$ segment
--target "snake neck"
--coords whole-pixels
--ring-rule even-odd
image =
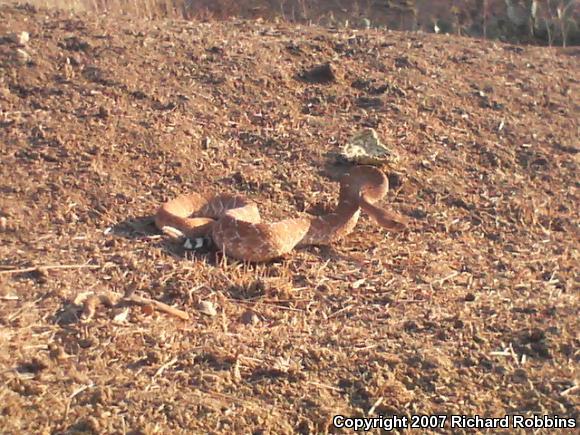
[[[359,205],[351,201],[346,200],[340,202],[334,212],[319,216],[312,216],[310,219],[310,226],[308,231],[304,238],[299,242],[298,246],[313,245],[325,245],[337,240],[345,236],[352,231],[356,224],[360,215],[360,209]]]

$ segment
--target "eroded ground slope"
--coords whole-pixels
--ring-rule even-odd
[[[363,415],[457,414],[499,416],[508,413],[578,415],[578,179],[578,52],[512,46],[453,37],[377,31],[341,31],[237,21],[223,23],[147,22],[83,16],[7,6],[0,8],[0,194],[0,425],[3,433],[90,432],[94,433],[289,432],[325,432],[334,414]],[[385,168],[394,186],[386,202],[415,221],[408,233],[392,236],[365,219],[345,241],[328,248],[299,249],[281,261],[255,267],[225,260],[214,253],[191,254],[163,240],[146,220],[161,202],[178,193],[191,190],[242,193],[256,200],[269,220],[331,206],[338,190],[334,179],[349,168],[336,162],[336,153],[352,132],[371,125],[401,158],[397,166]],[[192,317],[186,322],[150,308],[98,306],[93,317],[82,321],[79,293],[128,292],[182,308]],[[299,79],[302,69],[331,60],[337,81],[321,85]],[[42,265],[85,265],[91,267],[13,272]],[[29,31],[31,40],[20,48],[12,32]],[[199,311],[202,302],[212,302],[218,312],[214,317]]]

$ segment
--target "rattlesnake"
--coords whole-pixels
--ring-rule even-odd
[[[313,245],[326,245],[343,237],[352,231],[358,220],[361,209],[373,217],[378,224],[387,229],[399,231],[406,227],[406,219],[375,205],[388,192],[388,180],[383,172],[373,166],[356,166],[340,179],[340,192],[337,206],[333,212],[317,216],[307,215],[303,217],[293,218],[274,223],[262,223],[256,203],[242,196],[225,194],[217,195],[204,195],[200,193],[184,194],[163,204],[158,210],[155,216],[155,224],[160,230],[174,228],[190,239],[210,235],[215,245],[227,255],[242,260],[253,262],[263,262],[282,256],[298,246]]]

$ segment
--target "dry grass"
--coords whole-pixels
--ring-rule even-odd
[[[417,0],[401,1],[397,0],[369,1],[331,0],[327,1],[313,0],[281,0],[275,1],[253,0],[29,0],[30,4],[43,7],[55,7],[70,11],[112,15],[121,14],[143,19],[173,18],[206,20],[239,17],[254,19],[281,20],[304,24],[308,23],[329,26],[361,28],[368,26],[401,30],[421,30],[429,33],[438,32],[516,42],[537,43],[547,45],[577,45],[580,41],[580,2],[576,0],[553,0],[536,2],[536,7],[532,8],[531,1],[513,2],[516,8],[507,8],[504,0],[465,0],[459,2],[455,0]],[[4,3],[17,2],[17,0],[4,0]]]
[[[27,3],[40,7],[49,8],[57,8],[65,11],[78,12],[84,12],[100,14],[118,14],[150,19],[157,18],[187,18],[192,15],[186,6],[185,0],[32,0]],[[199,10],[201,16],[204,10]],[[24,3],[15,1],[11,3]],[[9,0],[4,3],[10,3]]]
[[[571,50],[529,48],[451,37],[392,32],[337,30],[236,20],[206,23],[165,20],[151,22],[3,6],[0,10],[0,159],[0,270],[24,269],[17,273],[0,273],[0,423],[3,433],[186,433],[196,432],[327,433],[333,415],[452,414],[502,416],[506,413],[547,414],[578,418],[578,81],[569,72],[578,69],[578,56]],[[233,262],[213,252],[191,254],[163,240],[146,219],[162,201],[184,190],[223,191],[251,196],[271,220],[332,202],[338,189],[334,180],[347,169],[334,160],[340,145],[361,126],[373,126],[401,158],[399,167],[386,168],[395,184],[387,202],[414,220],[413,230],[396,237],[364,220],[348,239],[333,246],[295,251],[285,259],[259,266]],[[98,304],[110,292],[154,299],[189,313],[188,322],[145,305]],[[338,76],[335,84],[312,84],[296,78],[303,68],[332,60]],[[30,43],[20,48],[7,34],[30,31]],[[83,316],[82,297],[95,295],[92,316]],[[201,302],[212,302],[216,315],[200,312]],[[85,265],[89,267],[53,269],[44,265]],[[362,104],[375,97],[373,107]]]

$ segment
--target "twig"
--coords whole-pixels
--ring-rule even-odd
[[[140,305],[152,305],[160,311],[173,315],[183,320],[188,320],[190,315],[186,312],[163,303],[156,300],[143,297],[135,295],[132,295],[122,300]]]
[[[158,301],[144,297],[132,294],[124,297],[119,293],[110,291],[104,294],[96,295],[91,292],[86,292],[78,296],[73,303],[78,304],[83,304],[83,312],[82,316],[84,321],[90,320],[95,313],[97,306],[101,304],[110,307],[123,303],[131,303],[139,305],[152,305],[158,310],[175,316],[183,320],[188,320],[190,315],[186,312],[178,309]]]
[[[308,381],[307,384],[315,386],[325,388],[330,390],[339,392],[343,392],[343,390],[339,388],[329,385],[312,381]]]
[[[243,355],[242,356],[241,354],[237,356],[239,360],[240,359],[244,359],[245,360],[254,362],[263,364],[265,360],[256,358]]]
[[[95,383],[92,382],[88,383],[90,384],[84,385],[73,392],[68,398],[62,422],[64,423],[67,420],[71,405],[74,398],[81,393],[86,390],[93,387]]]
[[[163,374],[164,371],[168,368],[175,364],[178,360],[178,358],[176,357],[174,357],[168,361],[158,368],[158,369],[154,375],[153,378],[154,379]]]
[[[493,351],[489,353],[489,355],[494,356],[503,356],[507,357],[512,355],[511,354],[509,351],[505,350],[503,351]]]
[[[15,301],[19,300],[19,297],[15,295],[8,295],[4,296],[0,296],[0,300],[9,301]]]
[[[384,401],[384,397],[380,396],[379,399],[377,399],[369,410],[367,414],[369,416],[373,415],[377,407]]]
[[[560,393],[562,396],[566,396],[578,390],[580,387],[579,385],[575,385],[565,390]]]
[[[305,310],[291,307],[287,307],[282,305],[280,305],[273,303],[264,303],[263,305],[274,308],[282,310],[297,312],[305,312]]]
[[[234,298],[228,298],[228,300],[233,301],[239,303],[250,305],[258,305],[260,302],[264,306],[275,308],[283,310],[299,312],[305,312],[305,310],[296,308],[283,306],[276,303],[271,300],[265,301],[265,302],[258,297],[250,299],[242,300],[232,299]],[[307,299],[301,299],[300,301],[304,301]],[[294,300],[291,301],[294,302]]]
[[[328,315],[328,319],[335,317],[344,312],[350,310],[353,306],[354,308],[355,304],[350,304],[352,305],[348,305]]]
[[[95,269],[103,267],[101,265],[79,264],[74,265],[54,265],[40,266],[36,266],[25,268],[17,269],[1,270],[0,274],[14,274],[31,272],[38,271],[54,270],[71,269],[77,269],[84,268]]]
[[[438,283],[441,285],[445,283],[447,281],[459,275],[459,272],[455,271],[450,274],[438,280],[433,281],[433,283]]]
[[[149,384],[145,389],[145,391],[149,391],[153,388],[156,378],[162,375],[165,370],[173,365],[178,361],[178,357],[173,357],[165,363],[159,367],[153,376],[150,383]]]

